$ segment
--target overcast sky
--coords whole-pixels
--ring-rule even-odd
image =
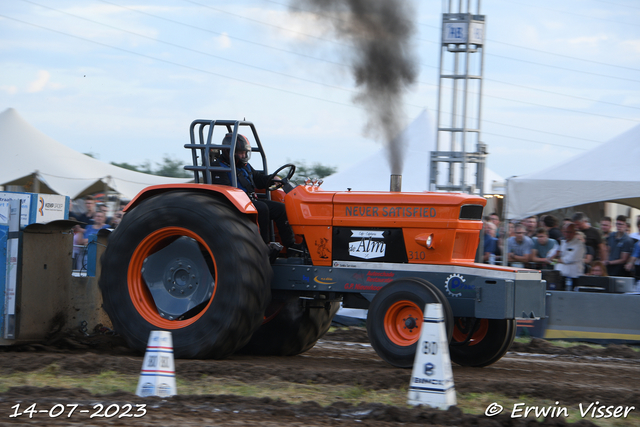
[[[15,0],[0,2],[0,111],[14,107],[23,118],[47,135],[80,152],[94,153],[99,160],[132,163],[159,162],[164,155],[191,162],[186,148],[189,124],[195,119],[244,119],[253,121],[265,145],[271,169],[291,160],[335,166],[341,171],[383,145],[365,133],[367,110],[353,101],[358,90],[348,65],[352,46],[337,37],[325,19],[307,10],[291,8],[289,0],[238,0],[230,2],[199,0]],[[632,0],[484,0],[480,11],[487,18],[482,111],[482,139],[489,147],[488,167],[503,177],[534,172],[574,156],[640,124],[640,3]],[[418,59],[418,77],[403,99],[405,124],[426,108],[435,121],[436,113],[442,2],[421,0],[413,2],[415,25],[412,47]]]

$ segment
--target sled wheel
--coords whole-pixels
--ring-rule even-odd
[[[451,360],[462,366],[483,367],[494,363],[504,356],[513,342],[516,330],[516,323],[514,319],[487,319],[465,318],[455,318],[453,335],[449,348]]]
[[[103,305],[113,324],[115,331],[124,337],[130,347],[141,352],[145,351],[150,331],[165,330],[171,331],[175,358],[224,358],[246,343],[261,322],[270,294],[271,269],[267,257],[267,248],[263,243],[256,225],[250,219],[222,200],[207,195],[184,191],[173,191],[146,200],[125,215],[121,223],[112,233],[102,258],[102,270],[99,282],[103,298]]]
[[[372,346],[380,357],[388,363],[397,367],[408,368],[413,366],[417,344],[419,339],[424,317],[423,312],[426,303],[442,303],[448,342],[452,334],[453,320],[451,307],[442,292],[432,284],[420,278],[407,278],[394,281],[385,286],[379,291],[370,304],[367,317],[367,330]]]
[[[244,354],[284,356],[293,356],[307,351],[313,347],[317,341],[329,330],[333,318],[340,306],[339,302],[328,302],[320,300],[302,300],[296,296],[283,299],[274,299],[265,312],[265,318],[263,324],[253,335],[247,345],[237,352]]]

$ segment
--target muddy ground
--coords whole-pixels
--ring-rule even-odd
[[[166,399],[153,397],[143,399],[126,392],[98,396],[81,389],[15,387],[0,395],[0,425],[30,424],[37,425],[85,425],[138,426],[181,425],[186,427],[204,425],[227,426],[320,426],[337,425],[394,426],[400,424],[410,426],[561,426],[566,424],[563,417],[549,418],[541,423],[529,418],[510,418],[510,407],[499,416],[465,415],[456,407],[443,411],[421,407],[409,408],[375,404],[350,405],[339,401],[325,408],[314,402],[295,405],[272,399],[220,395],[194,396],[181,395]],[[634,406],[636,416],[640,410],[640,354],[627,346],[615,345],[602,349],[580,346],[564,349],[535,338],[529,345],[514,343],[508,354],[496,364],[481,369],[453,366],[455,389],[462,393],[497,392],[519,403],[528,397],[559,401],[566,406],[598,402],[602,405]],[[310,351],[296,357],[257,357],[236,355],[227,360],[176,360],[176,372],[179,377],[196,380],[204,377],[233,379],[249,384],[254,381],[271,379],[302,384],[342,384],[370,389],[406,390],[412,370],[394,368],[382,361],[368,344],[365,328],[351,328],[328,334]],[[124,374],[139,375],[143,358],[131,352],[118,337],[109,335],[91,336],[60,334],[43,344],[0,348],[0,375],[34,371],[56,363],[61,375],[96,374],[108,370]],[[147,414],[139,418],[89,418],[98,402],[104,406],[146,403]],[[51,418],[49,413],[9,418],[18,402],[23,406],[36,402],[38,408],[48,409],[55,405],[80,404],[72,417]],[[588,417],[571,425],[578,426],[593,425]]]

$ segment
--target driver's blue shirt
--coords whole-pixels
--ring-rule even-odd
[[[236,170],[238,179],[237,180],[237,187],[242,190],[249,194],[255,192],[256,186],[254,179],[254,171],[252,167],[248,163],[242,167],[237,167]],[[227,172],[226,173],[230,183],[232,179],[231,171]],[[226,166],[230,166],[224,162],[221,162]],[[247,188],[249,186],[252,188]]]
[[[237,187],[238,188],[244,191],[250,196],[258,189],[266,189],[268,178],[262,171],[257,171],[248,163],[241,167],[236,167]],[[221,159],[216,159],[214,166],[223,166],[225,170],[220,170],[213,174],[212,179],[212,183],[222,185],[232,185],[232,173],[231,166],[225,161]]]
[[[248,164],[238,169],[238,175],[242,175],[248,182],[253,184],[253,180],[251,171],[249,170],[250,166]],[[255,191],[255,188],[246,188],[242,185],[242,181],[238,179],[238,187],[246,192],[250,193]],[[228,172],[228,173],[230,177],[230,172]]]

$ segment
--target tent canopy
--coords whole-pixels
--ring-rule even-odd
[[[638,171],[640,160],[640,124],[591,150],[576,156],[564,162],[535,173],[508,179],[506,199],[506,210],[505,215],[507,219],[518,219],[552,210],[596,202],[612,202],[640,208],[640,175]]]
[[[31,186],[37,176],[39,183],[39,192],[59,194],[69,196],[73,199],[108,189],[118,192],[126,199],[131,199],[144,188],[151,185],[184,182],[190,180],[156,176],[128,170],[92,158],[67,147],[44,134],[25,121],[12,107],[0,114],[0,143],[2,147],[2,156],[0,156],[0,185],[10,185]]]
[[[402,181],[402,192],[418,192],[429,191],[430,183],[430,153],[436,149],[434,128],[432,124],[427,110],[423,110],[421,114],[399,134],[397,145],[401,146],[404,151],[404,161]],[[382,148],[348,169],[325,178],[321,188],[327,190],[344,191],[348,188],[358,191],[389,191],[391,170],[387,156],[387,148]],[[499,182],[501,183],[505,180],[485,166],[485,173],[484,194],[494,194],[493,183]],[[474,182],[475,167],[468,167],[467,172],[467,182]]]

